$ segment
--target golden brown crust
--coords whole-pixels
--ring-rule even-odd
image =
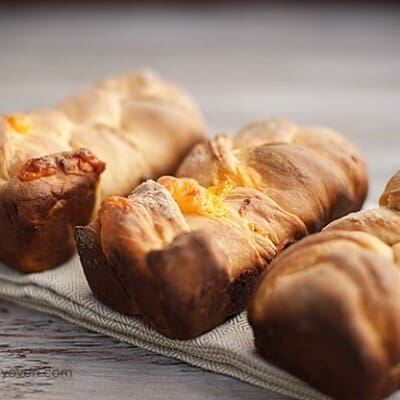
[[[265,186],[270,185],[268,195],[275,199],[284,208],[290,211],[300,212],[298,202],[309,208],[304,216],[310,218],[310,211],[315,217],[307,222],[315,231],[322,227],[317,225],[319,218],[325,214],[328,220],[335,219],[349,212],[359,210],[364,200],[368,187],[366,164],[359,152],[349,141],[340,134],[326,128],[316,128],[298,127],[292,123],[281,119],[273,119],[252,124],[242,130],[232,141],[224,135],[219,135],[212,141],[197,145],[185,159],[178,170],[178,176],[188,176],[195,179],[204,186],[216,185],[224,177],[233,175],[238,165],[243,164],[255,168],[261,175]],[[329,200],[316,204],[318,198],[325,193]],[[335,192],[337,199],[330,199]]]
[[[165,316],[165,327],[158,330],[164,335],[178,339],[189,339],[197,336],[223,322],[226,316],[228,304],[226,302],[226,289],[229,284],[229,277],[225,267],[223,258],[218,250],[213,247],[206,232],[198,231],[189,233],[184,233],[177,237],[165,250],[150,251],[145,259],[156,282],[157,292],[152,293],[160,298],[161,310],[150,309],[150,313],[145,311],[149,308],[145,298],[139,287],[137,293],[140,310],[144,310],[143,315],[154,325],[152,314]]]
[[[24,190],[23,197],[29,191],[30,204],[41,202],[41,208],[52,208],[53,200],[51,193],[43,200],[43,186],[57,186],[55,174],[59,171],[59,166],[54,164],[54,159],[41,156],[60,152],[77,150],[83,147],[89,149],[107,165],[96,193],[96,204],[109,195],[126,195],[141,182],[148,178],[155,178],[162,174],[173,173],[181,160],[191,147],[205,137],[205,126],[202,117],[193,100],[181,89],[149,72],[139,73],[107,79],[71,97],[52,109],[34,111],[27,114],[11,114],[0,117],[0,188],[4,186],[2,190],[4,201],[11,202],[18,196],[18,190]],[[60,229],[65,233],[56,235],[51,242],[57,249],[57,257],[49,253],[47,267],[45,253],[50,250],[46,245],[36,250],[38,255],[27,261],[35,250],[22,242],[18,253],[28,251],[25,255],[12,255],[13,248],[0,247],[0,260],[11,260],[11,267],[20,264],[12,258],[25,258],[20,269],[28,272],[47,269],[67,260],[72,254],[72,235],[64,232],[70,228],[68,224],[64,227],[58,225],[69,217],[58,219],[49,218],[47,232]],[[79,185],[75,173],[67,173],[62,177],[63,185],[69,188]],[[63,207],[64,212],[78,210],[82,201],[72,196],[67,207]],[[5,228],[10,221],[0,219],[0,235],[7,236]],[[79,224],[87,224],[88,218],[76,218],[71,215],[68,219]],[[26,223],[14,215],[15,224],[20,227]],[[90,190],[86,195],[81,187],[80,194],[83,198],[92,196]],[[31,246],[44,244],[39,240],[31,242]],[[22,186],[21,181],[30,182]],[[25,217],[33,220],[34,215]],[[39,186],[36,179],[41,177]],[[4,212],[1,217],[7,218]],[[83,208],[88,210],[89,204]]]
[[[183,90],[148,71],[143,71],[138,73],[106,79],[98,83],[94,88],[83,91],[60,104],[57,109],[64,113],[74,123],[70,139],[70,145],[87,147],[107,163],[108,167],[103,176],[102,199],[108,195],[126,195],[143,180],[174,172],[178,164],[193,145],[205,137],[205,126],[202,116],[192,98]]]
[[[19,176],[13,178],[0,188],[0,259],[7,264],[23,272],[37,272],[57,265],[69,258],[74,253],[73,227],[78,224],[87,224],[90,220],[96,200],[96,193],[100,175],[106,166],[87,150],[82,149],[72,152],[60,153],[30,160],[22,165]]]
[[[382,207],[386,207],[394,209],[400,210],[400,171],[398,171],[389,181],[386,186],[380,198],[380,204]]]
[[[109,262],[99,268],[100,273],[104,268],[116,274],[137,306],[138,312],[160,332],[171,338],[185,339],[199,335],[220,323],[228,316],[243,310],[259,275],[282,249],[309,233],[318,230],[335,216],[344,214],[363,202],[366,192],[366,169],[361,156],[342,138],[336,140],[335,146],[321,137],[321,143],[317,144],[317,134],[292,144],[301,130],[293,124],[282,121],[265,130],[265,125],[251,127],[251,133],[242,132],[234,139],[223,134],[194,148],[178,170],[178,178],[163,176],[156,182],[148,181],[140,186],[126,199],[118,197],[107,198],[100,207],[99,217],[101,252]],[[103,286],[95,288],[97,298],[117,296],[122,289],[116,285],[105,295]],[[80,249],[83,269],[90,269],[90,261]],[[356,171],[347,172],[347,167],[353,162],[346,159],[356,160],[352,166]],[[329,147],[336,153],[330,156]],[[118,311],[125,312],[123,308],[116,306]]]
[[[256,346],[262,355],[308,382],[323,392],[341,399],[379,400],[399,387],[400,339],[400,216],[397,198],[400,182],[397,174],[387,185],[381,203],[385,207],[351,214],[331,223],[320,233],[307,237],[291,247],[275,259],[269,270],[260,281],[250,301],[248,315],[255,334]]]
[[[115,271],[115,266],[106,257],[102,250],[100,239],[100,232],[99,221],[96,220],[86,226],[79,226],[75,228],[75,238],[82,263],[85,265],[84,273],[92,291],[100,301],[114,309],[120,311],[121,313],[135,315],[138,311],[135,301],[131,294],[125,287],[123,283],[119,278]]]

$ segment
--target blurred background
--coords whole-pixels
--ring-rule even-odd
[[[233,133],[250,121],[273,115],[284,116],[302,124],[330,126],[342,131],[362,149],[368,160],[372,183],[370,199],[375,201],[389,176],[400,167],[400,8],[398,3],[333,2],[319,3],[208,2],[152,3],[109,2],[8,2],[0,4],[0,113],[23,111],[52,104],[101,77],[145,67],[153,69],[186,87],[197,100],[208,122],[210,135],[222,130]]]

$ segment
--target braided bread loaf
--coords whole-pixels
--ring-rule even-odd
[[[280,255],[270,266],[270,270],[261,280],[249,304],[249,320],[254,329],[256,344],[261,354],[302,378],[322,391],[339,399],[377,400],[387,395],[400,385],[400,171],[389,182],[380,200],[381,208],[353,213],[328,225],[322,232],[304,239]]]
[[[166,176],[142,184],[126,198],[111,196],[104,200],[99,211],[98,219],[88,226],[75,228],[78,250],[87,280],[95,295],[103,302],[124,314],[140,314],[161,333],[172,338],[185,339],[197,336],[221,323],[227,316],[237,313],[245,307],[254,283],[275,255],[287,245],[309,233],[319,230],[328,222],[350,211],[359,209],[364,199],[367,188],[365,164],[357,150],[340,135],[327,129],[301,128],[283,120],[273,120],[248,126],[233,139],[223,134],[196,146],[180,166],[177,178]]]
[[[148,72],[112,78],[100,82],[93,88],[79,93],[52,109],[36,111],[26,114],[6,115],[0,119],[0,260],[24,272],[40,271],[57,265],[69,258],[74,251],[73,224],[85,224],[89,222],[95,203],[110,194],[126,195],[141,181],[174,171],[185,154],[194,144],[204,137],[205,129],[202,118],[194,102],[184,91]],[[107,165],[98,188],[96,183],[105,166],[90,154],[91,162],[97,165],[92,172],[78,167],[81,180],[76,180],[76,171],[64,166],[64,157],[74,159],[78,165],[84,153],[80,148],[88,148]],[[27,178],[21,171],[27,170],[26,163],[36,171]],[[53,168],[45,167],[49,162]],[[77,203],[78,193],[81,200]],[[82,168],[88,164],[83,162]]]

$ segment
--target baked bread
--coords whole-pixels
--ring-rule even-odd
[[[72,232],[74,223],[87,224],[96,203],[109,195],[126,195],[143,180],[174,172],[183,157],[195,143],[204,138],[205,128],[202,117],[192,99],[181,89],[149,72],[141,72],[135,74],[107,79],[100,82],[92,88],[79,93],[51,109],[35,111],[27,114],[4,115],[0,120],[0,260],[13,267],[25,272],[41,271],[58,265],[69,258],[75,250]],[[63,157],[74,158],[80,148],[87,148],[107,165],[99,184],[92,186],[92,174],[86,185],[90,186],[90,192],[84,193],[74,173],[65,173],[58,168],[58,172],[50,176],[40,173],[27,179],[20,178],[26,162],[31,166],[45,163],[40,157],[58,153],[51,157],[56,164],[62,161]],[[57,213],[52,208],[55,194],[61,193],[62,201],[57,201]],[[74,210],[83,207],[78,195],[85,198],[84,208],[78,217]],[[97,181],[103,168],[95,168]]]
[[[77,227],[75,231],[79,254],[87,280],[96,297],[119,312],[132,315],[140,314],[158,331],[171,338],[184,339],[195,337],[218,325],[227,317],[244,309],[256,280],[269,263],[284,247],[309,233],[319,230],[328,222],[350,211],[359,209],[366,195],[367,183],[365,164],[357,150],[339,134],[323,128],[302,128],[284,120],[275,119],[250,125],[233,138],[223,134],[196,146],[181,164],[176,177],[163,176],[157,182],[149,180],[143,183],[127,197],[109,196],[102,202],[97,220],[87,227]]]
[[[378,400],[398,388],[400,380],[400,177],[400,171],[389,182],[380,200],[381,208],[353,213],[328,225],[323,232],[312,235],[295,244],[276,258],[260,281],[249,304],[249,320],[254,330],[256,347],[262,355],[301,378],[325,393],[339,399]]]

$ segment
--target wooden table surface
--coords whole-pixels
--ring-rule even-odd
[[[300,123],[332,126],[344,132],[362,149],[369,163],[371,179],[370,201],[375,201],[387,179],[400,165],[400,8],[315,8],[287,8],[271,7],[252,9],[205,8],[136,10],[128,8],[108,9],[93,5],[91,9],[0,8],[0,113],[18,111],[51,104],[96,79],[106,75],[148,66],[181,83],[194,94],[205,114],[212,133],[223,130],[233,133],[248,121],[272,115],[283,115]],[[82,398],[99,400],[108,398],[131,399],[285,399],[283,397],[224,376],[209,373],[176,361],[161,357],[74,326],[59,319],[0,301],[0,398],[37,400]],[[72,376],[65,378],[3,376],[3,372],[17,369],[34,370],[44,367],[72,371]]]

